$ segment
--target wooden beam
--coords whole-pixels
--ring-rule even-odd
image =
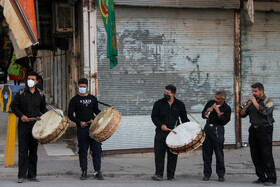
[[[241,62],[240,55],[241,57],[240,50],[240,10],[236,10],[234,14],[235,21],[234,26],[234,84],[235,104],[235,123],[236,143],[236,148],[240,148],[242,145],[241,126],[240,107],[241,86],[241,79],[240,81],[241,75]]]
[[[280,3],[280,0],[254,0],[254,2],[275,2]],[[249,0],[240,0],[243,2],[247,2]]]

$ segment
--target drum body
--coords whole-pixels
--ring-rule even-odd
[[[98,114],[92,123],[89,130],[89,135],[94,139],[99,142],[102,142],[108,139],[117,129],[121,120],[121,113],[120,113],[115,109],[112,107],[107,107]]]
[[[198,124],[194,122],[187,122],[180,125],[173,129],[177,134],[175,134],[172,132],[169,133],[166,139],[166,143],[172,153],[177,154],[191,151],[197,148],[202,144],[205,139],[205,134],[202,130],[199,124]]]
[[[54,111],[50,110],[41,116],[41,120],[36,122],[33,127],[32,132],[33,137],[38,140],[39,144],[45,144],[54,142],[58,139],[64,134],[67,129],[69,125],[67,117],[65,115],[63,118]],[[62,114],[64,114],[62,110],[56,109]]]

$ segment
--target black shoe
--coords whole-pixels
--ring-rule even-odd
[[[152,178],[151,176],[152,180],[158,181],[162,181],[163,179],[163,177],[155,174],[154,176],[153,174]]]
[[[97,171],[95,174],[95,178],[98,180],[104,180],[104,178],[101,171]]]
[[[82,171],[82,174],[80,178],[82,180],[86,180],[87,178],[87,171]]]
[[[34,177],[33,178],[29,178],[26,180],[30,181],[35,182],[40,182],[40,180],[38,178]]]
[[[25,182],[25,178],[19,178],[17,181],[17,183],[21,183]]]
[[[168,177],[167,180],[171,181],[175,181],[176,180],[175,177]]]
[[[223,177],[219,177],[218,181],[220,182],[224,182],[225,180],[225,178]]]
[[[252,182],[254,183],[252,184],[264,184],[266,182],[260,179],[257,180]]]
[[[276,182],[266,181],[264,184],[264,186],[275,186],[276,184]]]
[[[204,176],[203,179],[203,181],[209,181],[210,177],[206,176]]]

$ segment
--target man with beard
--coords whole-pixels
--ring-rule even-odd
[[[263,184],[268,186],[276,184],[277,179],[274,161],[272,151],[272,145],[273,125],[274,121],[273,114],[274,105],[272,99],[265,96],[264,91],[264,85],[258,82],[252,85],[251,85],[253,96],[248,99],[244,104],[244,108],[240,112],[242,117],[245,117],[249,115],[251,125],[249,129],[249,139],[250,149],[252,161],[253,161],[258,179],[252,183]]]
[[[177,160],[178,155],[171,153],[166,144],[166,138],[169,133],[168,129],[172,129],[178,125],[179,125],[179,116],[181,119],[182,123],[189,121],[184,103],[176,98],[175,99],[176,87],[172,85],[165,86],[164,98],[161,99],[155,102],[152,112],[151,117],[153,122],[156,127],[156,132],[154,140],[154,146],[155,162],[156,170],[155,175],[152,176],[152,179],[158,181],[163,181],[164,165],[165,155],[167,150],[167,179],[174,181],[175,177],[174,178],[176,168]]]
[[[18,183],[23,183],[27,179],[30,181],[40,182],[38,178],[36,178],[37,174],[37,162],[38,158],[37,154],[38,144],[37,140],[33,138],[32,133],[32,129],[35,123],[36,122],[29,119],[32,117],[37,117],[44,113],[48,111],[46,107],[45,95],[44,95],[43,91],[37,88],[38,80],[39,75],[35,72],[30,72],[27,77],[27,86],[24,88],[19,90],[16,94],[11,104],[11,108],[14,113],[18,118],[18,140],[19,158],[18,169],[19,167],[18,176]]]

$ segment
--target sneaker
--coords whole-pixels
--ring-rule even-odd
[[[260,179],[255,180],[257,181],[253,181],[253,184],[264,184],[266,182]]]
[[[163,179],[163,177],[155,174],[154,176],[153,174],[152,178],[151,176],[152,180],[158,181],[162,181]]]
[[[33,178],[29,178],[26,180],[30,181],[35,182],[40,182],[40,180],[38,178],[34,177]]]
[[[176,180],[175,177],[168,177],[167,180],[171,181],[175,181]]]
[[[101,171],[97,171],[96,173],[95,171],[95,178],[98,180],[104,180],[104,178]]]
[[[86,180],[87,178],[87,171],[82,171],[82,174],[80,178],[82,180]]]
[[[274,182],[268,181],[264,183],[264,186],[275,186],[276,184],[276,182]]]
[[[206,176],[204,176],[203,179],[203,181],[209,181],[210,177]]]
[[[225,180],[225,178],[223,177],[219,177],[218,181],[220,182],[224,182]]]
[[[21,183],[25,182],[25,178],[19,178],[17,181],[17,183]]]

